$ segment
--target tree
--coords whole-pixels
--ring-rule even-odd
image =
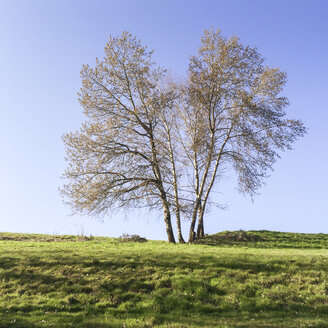
[[[159,87],[161,80],[165,74],[164,70],[155,66],[151,59],[152,52],[148,52],[135,37],[125,31],[120,38],[111,37],[105,48],[105,56],[102,61],[97,60],[95,68],[84,65],[81,72],[82,86],[79,96],[80,103],[84,110],[87,120],[78,132],[64,135],[63,140],[66,146],[68,167],[64,175],[68,180],[62,190],[64,196],[75,211],[89,214],[98,214],[107,212],[115,207],[126,207],[148,206],[152,208],[162,208],[169,242],[175,242],[171,221],[170,204],[166,183],[168,172],[168,161],[163,150],[163,145],[156,139],[160,127],[159,117],[166,109],[171,107],[175,96],[172,91],[163,93]]]
[[[137,39],[127,32],[116,38],[111,37],[105,48],[105,56],[102,61],[97,59],[94,69],[85,64],[81,70],[82,84],[79,100],[87,119],[80,130],[63,136],[69,165],[64,175],[69,182],[61,188],[65,199],[75,211],[90,214],[104,214],[115,208],[144,207],[162,210],[169,242],[175,242],[172,225],[171,212],[175,212],[178,242],[184,242],[181,226],[181,218],[190,219],[189,242],[204,235],[204,214],[210,203],[210,195],[216,183],[226,169],[233,168],[238,175],[240,192],[254,196],[278,157],[280,151],[291,148],[294,141],[305,133],[305,128],[300,121],[287,119],[285,110],[288,100],[280,94],[286,81],[286,74],[278,69],[265,67],[263,58],[256,49],[242,46],[236,36],[226,40],[218,31],[205,31],[197,56],[191,57],[188,75],[186,82],[169,81],[165,70],[152,63],[152,51],[148,51]]]
[[[204,237],[204,215],[210,194],[220,173],[227,167],[231,167],[236,171],[239,181],[239,190],[243,193],[253,196],[261,186],[265,177],[279,156],[279,151],[290,149],[293,142],[307,131],[301,121],[288,119],[284,109],[288,104],[288,100],[280,94],[286,82],[286,74],[277,68],[268,68],[263,65],[264,59],[255,48],[244,47],[236,36],[228,39],[221,36],[220,31],[205,30],[197,56],[191,57],[189,68],[189,78],[182,92],[184,100],[181,106],[185,134],[183,139],[189,143],[185,145],[186,155],[194,171],[194,178],[192,186],[194,193],[194,202],[188,242],[192,242],[196,235],[194,231],[197,218],[198,217],[197,237]]]

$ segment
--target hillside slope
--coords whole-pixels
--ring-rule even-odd
[[[328,327],[328,253],[326,249],[311,249],[289,248],[284,249],[241,246],[173,245],[158,241],[150,241],[143,243],[121,243],[118,239],[102,238],[90,238],[35,235],[0,234],[0,328],[79,327],[171,327],[285,327]]]
[[[328,249],[328,234],[319,233],[317,234],[295,233],[270,231],[265,230],[257,231],[245,231],[242,230],[238,231],[225,231],[215,234],[206,236],[205,238],[198,241],[197,243],[215,246],[241,246],[265,248],[299,248]]]

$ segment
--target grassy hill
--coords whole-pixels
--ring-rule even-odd
[[[305,327],[328,328],[328,236],[321,234],[293,234],[263,231],[240,232],[226,232],[206,237],[201,244],[187,245],[172,245],[162,241],[134,242],[122,242],[118,239],[63,236],[31,235],[0,233],[0,328],[79,327],[107,328],[112,327],[177,327],[268,327]]]
[[[203,239],[197,242],[198,243],[206,245],[219,246],[234,246],[241,247],[239,246],[266,248],[297,248],[328,249],[328,234],[322,234],[324,233],[316,234],[294,233],[288,233],[262,230],[260,231],[244,231],[225,231],[215,234],[207,236]]]

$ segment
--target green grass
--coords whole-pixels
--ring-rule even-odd
[[[328,252],[325,248],[327,235],[282,234],[270,232],[250,232],[249,235],[260,234],[263,240],[251,242],[220,241],[220,246],[196,245],[174,245],[158,241],[149,241],[144,243],[120,242],[116,239],[14,234],[0,234],[0,328],[77,327],[121,327],[182,327],[268,327],[305,327],[328,328]]]
[[[246,232],[241,230],[239,231],[224,231],[216,234],[210,235],[199,241],[197,243],[215,246],[234,246],[241,247],[239,246],[266,248],[297,248],[328,249],[328,234],[318,233],[320,234],[291,233],[261,230],[262,231],[248,231]]]

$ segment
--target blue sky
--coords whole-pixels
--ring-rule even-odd
[[[253,202],[237,193],[234,176],[225,178],[219,186],[222,193],[215,196],[216,201],[227,204],[229,209],[225,211],[214,209],[208,214],[205,229],[208,234],[223,230],[246,229],[262,229],[301,232],[328,232],[328,136],[328,116],[327,105],[328,83],[328,1],[226,0],[178,0],[92,1],[0,0],[0,231],[22,232],[87,234],[111,236],[118,236],[124,232],[135,233],[154,239],[166,239],[161,213],[150,213],[138,210],[125,213],[114,213],[103,222],[91,217],[70,216],[70,209],[63,205],[58,189],[63,182],[60,177],[66,167],[61,134],[78,129],[84,118],[76,97],[81,83],[79,74],[82,64],[95,64],[95,57],[103,57],[103,49],[110,34],[118,36],[125,29],[136,35],[151,49],[155,49],[154,57],[157,63],[180,75],[186,74],[189,56],[195,53],[204,29],[209,27],[220,28],[224,36],[237,35],[245,45],[256,46],[266,59],[269,66],[278,66],[288,73],[288,84],[284,92],[292,104],[287,109],[289,117],[302,119],[309,129],[308,134],[295,144],[294,150],[283,154],[267,182]]]

